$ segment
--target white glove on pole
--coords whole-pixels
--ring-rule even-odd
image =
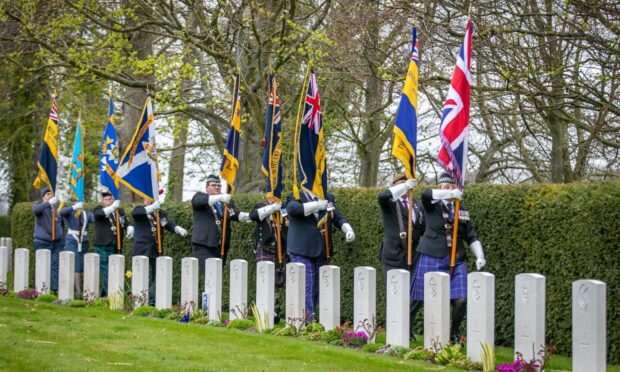
[[[484,267],[486,263],[481,242],[477,240],[477,241],[474,242],[470,244],[470,248],[476,258],[476,266],[477,270],[479,270]]]
[[[184,237],[187,235],[187,230],[180,226],[176,226],[175,229],[175,233]]]
[[[130,225],[131,226],[128,226],[126,233],[126,238],[128,239],[132,239],[134,235],[134,227]]]
[[[391,193],[394,200],[398,199],[402,196],[409,190],[413,189],[416,185],[416,181],[413,179],[408,179],[406,182],[393,186],[388,189]]]
[[[75,203],[72,207],[72,208],[74,211],[78,209],[83,209],[83,204],[85,203],[81,202],[77,202],[79,203]]]
[[[120,205],[120,200],[115,200],[110,206],[103,208],[103,211],[106,217],[109,217]]]
[[[437,189],[433,189],[432,191],[432,195],[433,199],[440,200],[454,199],[458,199],[461,200],[463,195],[461,191],[459,189],[447,190]]]
[[[251,223],[252,221],[249,216],[249,213],[245,212],[240,212],[239,215],[239,221],[242,222]]]
[[[159,201],[155,201],[155,202],[145,207],[146,212],[149,214],[159,209],[160,209],[160,205]]]
[[[48,202],[49,202],[51,206],[53,206],[58,203],[58,198],[55,196],[54,196],[50,198]]]
[[[224,193],[224,194],[213,195],[209,195],[208,200],[209,205],[212,206],[216,204],[218,202],[222,202],[227,204],[230,202],[231,196],[232,195],[228,194]]]
[[[344,234],[345,234],[346,242],[351,242],[355,240],[355,235],[353,230],[350,224],[346,223],[342,225],[341,229]]]
[[[277,211],[281,211],[281,203],[275,203],[263,207],[258,209],[257,210],[259,218],[261,221],[263,220],[270,215]]]
[[[306,216],[315,213],[322,210],[326,210],[328,205],[328,201],[323,199],[318,199],[320,200],[304,203],[303,202],[304,214]]]

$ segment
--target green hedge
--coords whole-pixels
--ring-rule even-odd
[[[541,273],[547,277],[547,343],[558,346],[560,353],[570,354],[572,342],[571,335],[571,282],[580,279],[598,279],[608,283],[607,314],[608,359],[610,363],[620,363],[620,321],[617,316],[620,310],[619,295],[620,269],[620,182],[591,184],[505,186],[475,185],[468,186],[465,199],[484,246],[488,264],[485,269],[496,275],[496,339],[498,344],[511,345],[513,341],[514,319],[514,275],[526,272]],[[382,225],[376,198],[378,189],[342,189],[334,191],[337,204],[355,229],[357,240],[347,245],[339,232],[335,236],[335,254],[331,263],[341,267],[342,319],[352,319],[353,301],[352,287],[353,269],[358,266],[374,266],[377,270],[378,306],[378,321],[383,325],[385,317],[385,296],[382,269],[377,257],[382,235]],[[254,225],[234,223],[235,230],[229,259],[242,258],[249,262],[249,301],[253,301],[255,292],[255,266],[252,252],[248,243]],[[12,229],[15,247],[32,247],[32,217],[29,203],[14,207]],[[166,254],[174,258],[174,301],[178,301],[180,285],[179,272],[181,258],[191,255],[190,239],[167,234],[165,240]],[[191,230],[192,217],[189,203],[164,205],[172,220]],[[257,201],[262,199],[262,195],[236,195],[237,206],[246,211]],[[227,309],[228,285],[224,284],[224,309]],[[228,264],[225,269],[224,283],[228,283]],[[469,267],[474,267],[471,259]]]
[[[0,215],[0,237],[7,237],[11,235],[11,216],[7,215]]]

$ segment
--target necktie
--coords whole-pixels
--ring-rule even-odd
[[[406,199],[401,199],[402,203],[406,210],[408,210],[409,206],[408,205],[408,200]]]
[[[453,207],[452,203],[449,203],[448,202],[447,207],[451,221],[452,220],[454,219],[454,214]]]
[[[220,216],[224,215],[223,214],[223,210],[222,207],[221,202],[217,202],[215,205],[217,211]]]

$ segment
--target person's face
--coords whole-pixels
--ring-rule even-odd
[[[442,183],[439,185],[440,189],[445,190],[451,190],[456,188],[456,185],[454,184],[446,183]]]
[[[111,206],[114,201],[113,196],[109,195],[103,197],[102,202],[103,206],[106,207]]]
[[[52,193],[51,192],[47,192],[42,198],[42,201],[45,202],[49,201],[51,199],[52,195]]]
[[[209,195],[217,195],[221,193],[221,183],[209,182],[206,187],[206,193]]]

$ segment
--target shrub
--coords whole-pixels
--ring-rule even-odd
[[[87,305],[86,301],[82,300],[71,300],[68,305],[71,307],[84,307]]]
[[[37,301],[49,303],[55,302],[57,298],[55,295],[51,294],[40,294],[36,299]]]
[[[254,321],[247,319],[236,319],[231,321],[227,324],[226,328],[231,329],[246,330],[255,326]]]
[[[380,348],[384,346],[383,344],[373,343],[369,344],[367,344],[363,345],[361,350],[370,353],[376,353]]]
[[[435,356],[435,353],[429,350],[425,349],[421,346],[419,346],[404,355],[403,358],[407,360],[420,360],[429,361],[434,360]]]
[[[40,294],[37,290],[31,289],[25,289],[19,292],[18,291],[17,297],[23,299],[27,299],[32,300],[37,298]]]
[[[142,306],[133,310],[131,314],[132,316],[145,317],[151,317],[156,313],[158,312],[158,309],[153,306]]]

